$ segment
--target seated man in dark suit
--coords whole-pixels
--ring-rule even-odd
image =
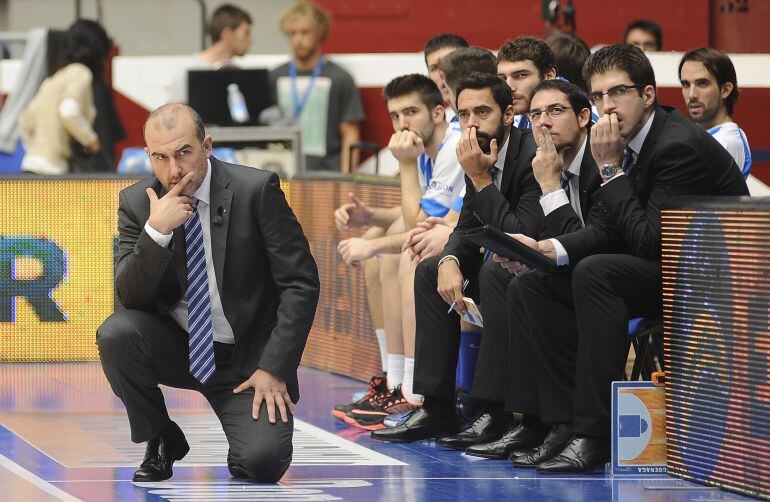
[[[688,195],[748,195],[747,188],[731,156],[716,141],[674,109],[657,105],[654,72],[642,50],[632,45],[613,45],[601,49],[587,59],[583,72],[591,90],[590,98],[602,116],[591,135],[591,150],[604,182],[592,198],[601,210],[584,229],[537,242],[522,235],[517,238],[572,270],[562,273],[532,273],[520,276],[509,284],[508,295],[511,352],[518,355],[511,365],[510,408],[526,413],[530,425],[542,420],[550,429],[537,449],[511,453],[515,466],[534,467],[545,473],[588,472],[610,460],[610,382],[621,378],[629,350],[628,318],[661,316],[660,211],[670,199]]]
[[[533,172],[542,194],[540,201],[544,217],[539,239],[549,238],[580,229],[589,218],[592,207],[592,194],[600,185],[600,178],[590,147],[591,107],[587,95],[575,85],[561,80],[544,80],[534,88],[531,97],[532,108],[527,114],[538,148],[532,163]],[[522,424],[513,423],[505,433],[490,439],[489,428],[478,422],[454,437],[439,439],[440,444],[466,445],[466,454],[488,458],[507,458],[512,450],[534,447],[542,442],[542,428],[526,427]],[[498,330],[485,330],[476,365],[476,376],[485,386],[473,389],[479,397],[495,392],[493,400],[504,402],[508,380],[506,365],[516,354],[509,354],[507,323]],[[485,298],[483,305],[487,310],[506,311],[504,291],[514,276],[509,275],[493,283],[501,294]]]
[[[466,312],[462,285],[465,277],[474,283],[474,290],[480,290],[482,307],[486,300],[482,266],[483,260],[478,248],[462,239],[464,232],[480,224],[489,224],[505,230],[537,235],[542,213],[537,201],[539,191],[530,167],[535,145],[530,131],[513,128],[513,109],[510,89],[506,83],[492,74],[474,73],[457,83],[455,93],[463,136],[457,146],[458,159],[466,174],[466,193],[458,223],[440,257],[427,259],[418,265],[415,278],[416,344],[414,389],[425,396],[424,405],[399,426],[372,432],[372,437],[387,441],[413,441],[458,433],[458,418],[454,411],[455,371],[458,356],[460,333],[460,316]],[[493,325],[505,330],[505,313],[502,309],[495,313],[482,311],[486,330]],[[500,274],[500,267],[489,261],[485,266],[491,274]],[[502,412],[502,401],[498,401],[493,411]],[[504,431],[508,424],[504,422],[500,428]]]
[[[145,459],[134,475],[134,481],[159,481],[171,478],[173,462],[185,456],[190,449],[181,429],[169,418],[159,384],[199,391],[207,398],[221,423],[229,444],[228,467],[233,476],[263,482],[277,482],[288,468],[292,458],[293,408],[299,397],[296,372],[315,313],[319,292],[318,272],[307,241],[280,188],[278,177],[274,173],[226,163],[211,157],[212,137],[206,135],[199,114],[185,105],[169,103],[152,112],[145,123],[144,136],[155,174],[121,191],[118,216],[119,246],[115,275],[116,293],[125,309],[115,312],[98,328],[97,339],[103,370],[114,392],[126,405],[133,442],[147,442]]]

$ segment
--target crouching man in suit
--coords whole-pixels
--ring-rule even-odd
[[[228,467],[232,476],[262,482],[277,482],[289,466],[292,458],[293,410],[299,396],[296,372],[315,313],[319,292],[318,272],[307,241],[280,188],[278,177],[273,173],[219,161],[211,156],[212,138],[206,135],[199,115],[183,104],[166,104],[151,113],[144,126],[145,145],[156,174],[121,191],[119,206],[119,251],[115,274],[117,295],[124,308],[110,316],[98,329],[97,339],[103,370],[112,388],[127,409],[133,443],[147,442],[145,459],[133,477],[134,481],[157,481],[171,478],[173,461],[181,460],[190,449],[181,430],[169,417],[158,384],[200,391],[208,400],[221,423],[229,444]]]

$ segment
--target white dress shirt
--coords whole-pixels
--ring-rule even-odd
[[[498,157],[495,166],[498,170],[497,176],[494,179],[494,183],[498,190],[501,188],[501,185],[507,152],[508,145],[510,137],[510,133],[501,148],[498,151]]]
[[[578,152],[572,161],[567,171],[573,174],[569,182],[569,188],[573,198],[568,198],[564,189],[560,189],[545,195],[540,198],[540,204],[546,216],[563,205],[570,204],[580,220],[582,225],[585,226],[581,210],[579,193],[580,194],[579,182],[580,170],[586,147],[588,136],[586,135]]]
[[[628,147],[631,149],[633,157],[633,161],[632,165],[634,165],[638,159],[638,155],[651,128],[655,113],[653,112],[643,127],[635,137],[629,142]],[[569,265],[569,257],[566,250],[560,242],[555,238],[549,239],[554,245],[557,257],[556,262],[557,266]],[[625,176],[624,172],[620,171],[614,176],[600,185],[603,186],[611,182],[620,176]],[[572,190],[572,185],[569,186]]]
[[[208,160],[206,174],[201,185],[193,195],[198,201],[197,210],[200,219],[203,234],[207,276],[211,306],[212,322],[214,334],[214,340],[221,343],[234,344],[235,340],[232,329],[224,314],[222,304],[217,285],[212,254],[210,223],[210,198],[211,164]],[[188,332],[188,307],[187,292],[169,314],[182,329]],[[172,239],[173,233],[166,235],[159,232],[150,226],[149,221],[145,224],[145,230],[155,242],[164,247],[168,247]]]

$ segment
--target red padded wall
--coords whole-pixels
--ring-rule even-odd
[[[331,53],[394,52],[416,52],[421,50],[426,40],[434,34],[442,32],[456,33],[465,37],[470,43],[490,48],[498,48],[505,39],[525,34],[543,36],[545,27],[541,17],[541,0],[487,0],[483,2],[471,2],[460,0],[444,0],[440,2],[393,0],[316,0],[330,11],[334,18],[331,35],[324,48]],[[672,1],[668,0],[646,0],[642,2],[595,0],[574,0],[576,11],[576,33],[590,45],[619,42],[627,22],[640,18],[650,18],[659,23],[664,31],[664,50],[683,51],[698,46],[707,45],[709,40],[709,0]]]
[[[770,39],[767,35],[767,24],[770,17],[770,3],[766,0],[711,0],[711,41],[712,45],[728,52],[741,53],[765,53],[770,52]]]

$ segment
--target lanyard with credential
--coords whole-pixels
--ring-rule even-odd
[[[316,80],[320,73],[325,63],[325,59],[322,56],[319,60],[310,78],[310,81],[300,101],[297,88],[297,73],[294,59],[290,60],[289,68],[292,90],[292,97],[294,109],[294,117],[295,119],[299,118],[310,96]]]

